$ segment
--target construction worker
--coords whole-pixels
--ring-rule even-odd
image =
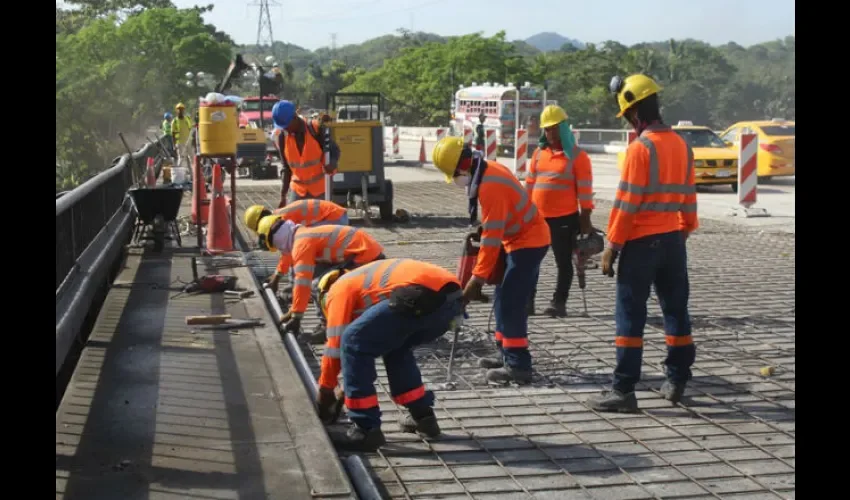
[[[374,384],[377,377],[375,359],[381,356],[387,374],[391,395],[395,402],[406,407],[409,413],[400,425],[403,432],[414,433],[433,438],[440,434],[440,428],[433,410],[434,394],[425,389],[413,352],[416,346],[435,341],[452,328],[453,321],[461,321],[463,313],[461,285],[454,274],[433,264],[409,259],[388,259],[363,266],[354,271],[334,270],[323,276],[318,285],[320,304],[328,318],[327,342],[321,365],[317,406],[320,418],[326,423],[333,423],[338,415],[337,397],[334,393],[341,370],[343,379],[344,401],[352,424],[346,433],[329,431],[332,442],[341,448],[353,451],[374,451],[386,442],[381,429],[381,414]]]
[[[174,155],[173,148],[172,128],[171,124],[173,117],[170,112],[166,112],[163,117],[163,120],[161,124],[162,138],[162,144],[164,149],[172,156]]]
[[[175,151],[177,158],[177,166],[189,168],[191,165],[191,143],[190,145],[191,130],[193,126],[191,119],[185,115],[185,104],[179,103],[175,106],[176,114],[171,124],[171,129]]]
[[[265,217],[273,215],[278,215],[294,223],[309,227],[325,225],[349,225],[349,220],[346,208],[330,201],[309,199],[296,201],[273,211],[262,205],[253,205],[246,210],[244,220],[247,227],[256,233],[260,220]]]
[[[275,125],[274,142],[279,152],[283,166],[282,186],[279,208],[299,199],[321,199],[325,197],[325,175],[332,175],[336,170],[340,155],[339,147],[332,141],[330,145],[330,165],[324,165],[323,138],[324,128],[319,120],[308,120],[296,114],[294,103],[283,100],[276,103],[272,110],[272,117]]]
[[[539,145],[532,156],[526,179],[526,187],[534,203],[547,222],[551,236],[551,244],[557,267],[557,280],[555,292],[548,307],[543,313],[553,317],[563,317],[567,315],[566,305],[574,274],[572,256],[578,234],[587,235],[592,231],[591,214],[593,209],[592,170],[589,156],[577,146],[565,109],[555,105],[548,105],[540,115],[540,125],[544,130],[544,134],[540,136]]]
[[[531,382],[532,366],[527,337],[528,309],[516,305],[529,303],[539,275],[539,269],[550,243],[549,228],[520,183],[507,167],[496,162],[485,160],[482,153],[464,145],[461,137],[446,137],[437,142],[432,155],[435,166],[445,174],[447,182],[466,187],[471,211],[481,203],[481,246],[472,275],[463,292],[465,302],[481,298],[481,288],[491,274],[500,256],[500,250],[503,246],[506,253],[505,272],[501,284],[496,286],[494,300],[496,327],[495,337],[501,356],[496,359],[481,358],[479,366],[489,369],[486,376],[489,382],[504,383],[512,381],[522,384]]]
[[[280,251],[281,256],[275,272],[267,283],[276,293],[280,276],[287,273],[291,266],[294,270],[295,275],[291,305],[289,310],[281,319],[285,331],[298,332],[303,315],[307,308],[313,288],[313,277],[321,275],[334,268],[343,268],[352,269],[376,260],[384,259],[383,248],[373,237],[364,231],[350,226],[303,227],[290,221],[279,215],[273,215],[259,220],[258,233],[260,240],[268,249]],[[310,340],[319,343],[324,342],[324,327],[322,323],[313,333]],[[319,318],[324,319],[319,308]]]
[[[479,114],[479,123],[476,127],[475,142],[475,149],[479,151],[484,151],[486,141],[484,124],[486,119],[486,115],[483,112]]]
[[[660,390],[662,397],[674,403],[680,401],[691,374],[695,353],[688,310],[689,290],[686,243],[687,236],[698,228],[696,191],[694,181],[693,153],[684,140],[662,121],[658,96],[661,87],[649,77],[639,74],[625,78],[613,77],[609,90],[615,95],[620,111],[617,116],[626,118],[639,137],[628,147],[614,204],[609,219],[607,235],[608,241],[601,260],[602,273],[614,277],[613,266],[618,257],[615,316],[617,364],[614,373],[612,389],[587,401],[594,410],[628,412],[637,411],[638,406],[634,391],[641,375],[644,329],[647,317],[647,301],[653,284],[663,313],[667,348],[666,379]]]

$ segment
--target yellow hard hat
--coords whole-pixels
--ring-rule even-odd
[[[246,210],[244,218],[245,223],[248,228],[257,233],[259,223],[262,218],[272,214],[266,207],[259,205],[253,205]]]
[[[319,306],[323,312],[327,315],[326,298],[331,286],[341,277],[347,272],[342,269],[332,269],[332,270],[324,274],[320,279],[317,285]]]
[[[281,219],[281,216],[271,215],[272,216],[267,216],[260,219],[256,231],[261,241],[265,243],[266,247],[270,250],[276,250],[271,243],[268,237],[268,235],[273,225]]]
[[[658,93],[662,88],[651,78],[642,74],[635,74],[623,79],[618,76],[614,76],[609,85],[609,90],[616,95],[620,111],[616,116],[619,118],[623,116],[624,112],[638,102],[650,96]]]
[[[568,119],[568,116],[564,109],[557,105],[549,105],[545,107],[540,116],[540,128],[548,128],[558,124]]]
[[[451,183],[458,165],[464,145],[462,137],[445,137],[435,144],[432,154],[432,159],[435,166],[445,175],[447,183]]]
[[[178,103],[175,107],[176,111],[178,109],[185,109],[185,105],[181,102],[182,103]]]

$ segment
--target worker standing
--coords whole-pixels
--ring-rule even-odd
[[[171,124],[171,129],[175,153],[177,156],[177,166],[188,168],[191,166],[190,151],[191,143],[190,145],[191,130],[193,126],[191,119],[185,115],[185,104],[179,103],[175,106],[176,114]]]
[[[614,373],[612,389],[588,400],[589,406],[597,411],[637,412],[638,406],[634,391],[641,375],[644,329],[647,317],[647,301],[653,284],[663,313],[667,350],[665,363],[667,379],[660,389],[662,397],[674,403],[680,400],[691,377],[691,367],[696,357],[688,311],[689,289],[686,243],[689,234],[698,228],[697,205],[692,151],[681,137],[662,121],[658,96],[661,87],[649,77],[639,74],[622,79],[615,75],[610,84],[610,90],[616,97],[620,111],[617,117],[624,117],[639,135],[628,147],[614,204],[610,215],[607,235],[608,243],[602,257],[602,272],[614,277],[613,266],[619,255],[615,305],[617,363]]]
[[[164,114],[163,120],[161,124],[162,140],[162,145],[166,152],[168,152],[170,156],[174,156],[173,145],[172,128],[171,124],[173,117],[169,111]]]
[[[486,116],[483,112],[479,114],[479,123],[476,127],[475,142],[475,149],[479,151],[484,151],[485,147],[486,140],[485,133],[486,133],[484,125],[486,118]]]
[[[446,137],[437,142],[432,155],[435,166],[445,174],[447,182],[466,187],[471,212],[481,203],[481,246],[470,281],[466,285],[463,293],[465,302],[478,299],[483,285],[491,274],[499,258],[501,247],[506,251],[505,273],[502,282],[495,287],[494,305],[496,324],[496,343],[501,355],[498,359],[482,358],[479,363],[482,368],[488,368],[487,380],[494,383],[514,382],[523,384],[531,381],[532,365],[527,336],[528,310],[524,307],[516,307],[517,304],[528,304],[538,279],[540,264],[549,248],[550,236],[548,227],[524,188],[507,167],[496,162],[484,160],[483,154],[464,145],[462,138]]]
[[[557,267],[557,281],[554,295],[544,313],[553,317],[565,317],[567,313],[566,306],[574,274],[572,256],[578,234],[587,235],[592,231],[591,216],[593,208],[592,168],[589,156],[577,146],[565,109],[555,105],[548,105],[540,115],[540,126],[545,130],[539,141],[539,146],[532,156],[526,179],[526,187],[534,203],[548,224],[551,236],[551,244]]]
[[[386,442],[381,427],[381,414],[374,384],[377,377],[375,359],[382,357],[393,401],[406,407],[409,413],[401,423],[401,431],[433,438],[438,436],[441,431],[433,410],[434,394],[425,389],[413,352],[416,346],[435,341],[452,328],[452,322],[462,320],[463,309],[461,286],[455,274],[435,265],[410,259],[388,259],[368,264],[349,272],[334,270],[323,276],[319,283],[319,303],[328,317],[327,343],[321,364],[321,374],[319,378],[318,413],[323,422],[330,424],[336,419],[337,397],[334,392],[340,371],[343,377],[344,401],[352,424],[346,432],[329,432],[332,441],[341,448],[353,451],[374,451]]]
[[[276,103],[271,111],[275,127],[273,138],[280,155],[284,171],[279,208],[299,199],[322,199],[325,195],[325,174],[332,175],[336,170],[341,153],[335,142],[331,141],[330,148],[330,165],[324,166],[323,137],[324,125],[318,120],[308,120],[296,114],[295,105],[289,101],[283,100]]]
[[[287,273],[291,266],[295,271],[292,301],[289,311],[281,318],[285,331],[299,332],[303,315],[307,308],[313,288],[313,278],[323,274],[334,268],[354,269],[364,264],[385,258],[382,247],[368,232],[349,226],[340,226],[304,227],[287,220],[281,216],[273,215],[260,220],[257,231],[261,242],[269,249],[279,251],[281,255],[275,272],[267,283],[276,293],[280,276]],[[324,343],[325,329],[323,324],[312,333],[310,341]],[[319,316],[324,324],[324,318],[319,307]]]

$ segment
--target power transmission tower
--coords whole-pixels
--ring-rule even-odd
[[[249,4],[252,6],[260,6],[259,13],[257,33],[257,46],[268,45],[270,48],[274,42],[270,12],[270,5],[276,6],[280,5],[274,0],[258,0],[257,3]]]

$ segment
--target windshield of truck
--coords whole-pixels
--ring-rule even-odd
[[[243,111],[248,111],[255,112],[260,110],[260,100],[252,100],[250,101],[243,101],[242,107]],[[268,100],[263,100],[263,111],[271,111],[276,103],[276,101]]]
[[[677,129],[676,131],[687,143],[692,148],[726,148],[726,145],[713,131],[705,129]]]

